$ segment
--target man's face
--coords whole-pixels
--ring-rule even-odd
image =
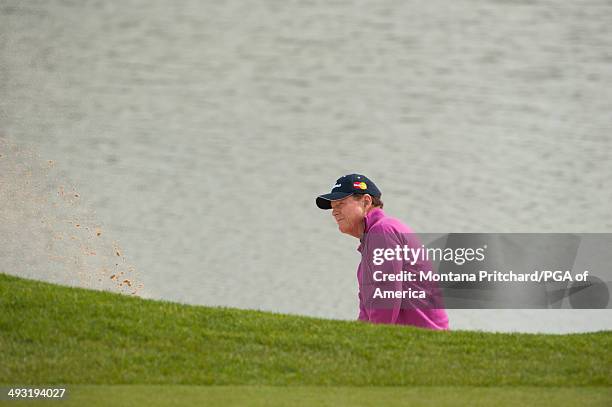
[[[332,215],[335,219],[341,232],[360,238],[363,231],[363,223],[366,213],[365,207],[363,205],[363,200],[356,200],[352,195],[341,200],[331,201]]]

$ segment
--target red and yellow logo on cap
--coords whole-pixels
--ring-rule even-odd
[[[367,186],[365,182],[354,182],[353,185],[353,187],[357,189],[361,189],[363,190],[367,189]]]

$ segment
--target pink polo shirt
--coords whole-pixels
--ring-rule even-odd
[[[421,243],[411,229],[396,219],[386,216],[383,210],[379,208],[374,208],[365,216],[365,231],[357,250],[361,253],[361,261],[357,270],[357,276],[359,284],[359,299],[360,307],[359,320],[375,323],[413,325],[419,327],[437,330],[445,330],[449,328],[448,318],[443,305],[441,293],[435,283],[410,282],[406,281],[376,282],[372,277],[374,270],[379,271],[378,278],[383,274],[397,274],[403,271],[414,271],[418,269],[431,268],[431,263],[427,261],[420,261],[413,265],[408,261],[399,260],[385,261],[380,265],[373,264],[373,248],[394,248],[398,245],[412,247],[420,247]],[[377,287],[383,290],[417,290],[426,291],[428,300],[413,300],[405,298],[377,300],[372,300],[372,294]]]

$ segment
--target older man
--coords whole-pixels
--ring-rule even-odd
[[[357,270],[359,289],[359,320],[377,323],[412,325],[437,330],[448,329],[448,320],[438,287],[433,284],[413,280],[408,277],[416,275],[416,269],[431,268],[431,263],[426,259],[411,261],[395,256],[388,256],[383,260],[379,257],[375,259],[375,253],[394,252],[398,251],[403,247],[419,247],[420,243],[415,234],[405,225],[398,220],[387,216],[382,209],[381,192],[373,182],[362,174],[348,174],[337,180],[330,193],[318,196],[315,202],[320,209],[331,209],[340,232],[359,238],[360,244],[357,250],[361,253],[361,261]]]

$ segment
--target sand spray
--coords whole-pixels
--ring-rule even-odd
[[[41,158],[34,148],[20,144],[0,133],[0,272],[18,276],[61,284],[143,296],[144,285],[134,265],[130,264],[121,246],[102,225],[97,222],[95,212],[88,206],[86,197],[82,197],[77,188],[61,171],[61,161]]]

